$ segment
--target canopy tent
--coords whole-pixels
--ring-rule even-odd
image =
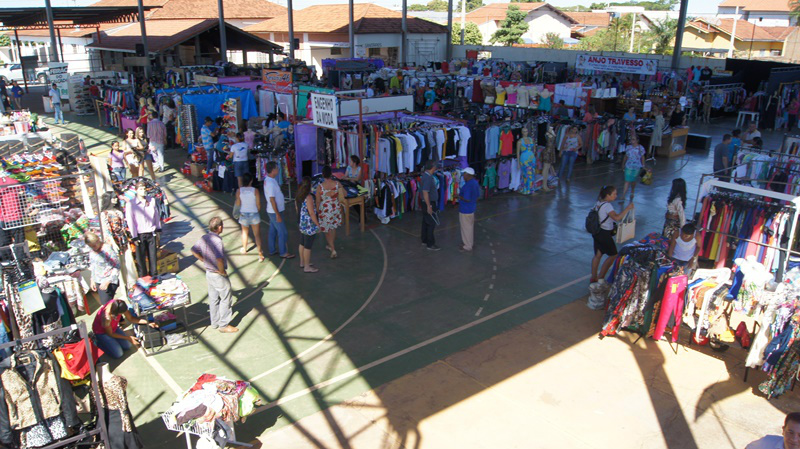
[[[157,96],[164,95],[181,95],[184,104],[191,104],[195,106],[198,127],[202,126],[204,118],[208,116],[214,118],[220,115],[221,109],[224,102],[231,98],[239,98],[241,103],[242,119],[246,120],[252,117],[258,116],[255,100],[252,91],[231,86],[219,85],[213,86],[206,86],[182,88],[164,89],[157,91]]]

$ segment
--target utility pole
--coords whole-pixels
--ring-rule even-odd
[[[633,52],[634,40],[635,32],[636,18],[636,14],[637,13],[633,12],[631,31],[631,35],[629,51],[631,53]]]
[[[730,43],[728,53],[728,58],[732,58],[735,46],[735,39],[738,20],[739,10],[739,6],[736,6],[735,13],[734,21],[733,22],[732,33],[730,37]]]
[[[461,45],[465,45],[465,26],[466,4],[466,0],[462,0],[461,17],[461,32],[460,41]]]

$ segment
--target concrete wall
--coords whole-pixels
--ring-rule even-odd
[[[683,46],[687,48],[718,49],[728,49],[730,46],[730,40],[729,35],[717,32],[703,33],[694,28],[687,28],[684,34],[683,41]],[[782,56],[783,42],[744,41],[737,39],[734,42],[734,56],[745,54],[749,54],[751,50],[754,57]]]
[[[738,17],[735,13],[735,8],[729,7],[718,7],[718,17],[724,19],[739,18],[761,26],[790,26],[797,23],[797,20],[788,12],[749,11],[743,11],[740,7]]]
[[[496,22],[492,20],[479,25],[478,26],[483,38],[483,45],[490,45],[490,40],[492,35],[497,31],[498,27]]]
[[[589,54],[622,57],[638,57],[658,60],[659,69],[666,70],[670,68],[672,56],[661,55],[631,54],[623,52],[587,52],[568,50],[556,50],[541,48],[528,48],[512,47],[453,45],[453,54],[454,58],[466,58],[466,50],[490,51],[493,58],[500,58],[510,61],[533,61],[566,62],[569,67],[574,67],[578,54]],[[694,65],[708,66],[713,69],[718,68],[725,70],[725,59],[719,59],[682,56],[680,60],[680,68],[687,68]]]
[[[526,18],[529,25],[529,29],[521,38],[528,39],[533,43],[541,43],[544,36],[548,33],[556,33],[562,38],[569,38],[571,23],[563,17],[545,8],[539,8],[541,9],[530,11]]]
[[[800,63],[800,26],[788,36],[784,44],[783,55],[785,59],[789,62]]]

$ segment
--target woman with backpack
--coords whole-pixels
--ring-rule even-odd
[[[634,208],[634,204],[630,203],[621,213],[617,213],[611,203],[617,199],[617,191],[616,187],[608,185],[601,188],[598,200],[592,211],[597,211],[597,223],[599,223],[599,229],[592,233],[594,248],[594,256],[592,260],[590,283],[603,282],[606,274],[616,259],[617,255],[616,245],[614,239],[616,223],[622,220],[628,212]],[[608,256],[601,268],[598,276],[598,268],[603,255]]]

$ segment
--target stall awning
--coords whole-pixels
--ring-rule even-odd
[[[219,43],[219,20],[206,19],[176,19],[172,20],[147,20],[146,24],[149,52],[158,53],[184,43],[193,43],[194,38],[199,36],[203,42]],[[135,53],[136,45],[142,42],[139,23],[131,23],[113,29],[103,33],[100,42],[96,42],[86,47],[95,49],[131,53]],[[232,25],[226,23],[226,30],[227,46],[229,50],[257,51],[267,53],[283,53],[283,47],[244,31]]]

